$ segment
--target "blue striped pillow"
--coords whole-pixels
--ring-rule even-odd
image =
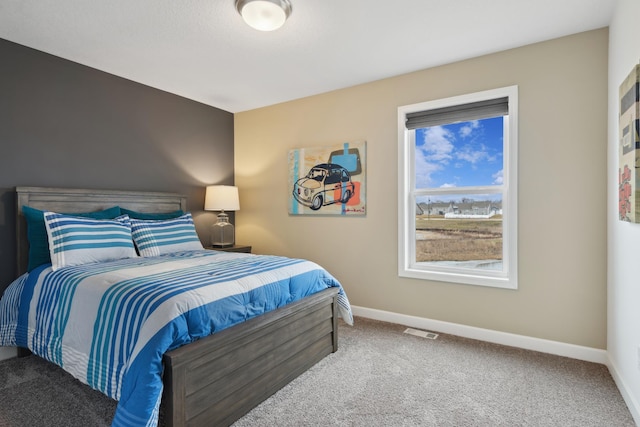
[[[154,256],[181,251],[200,250],[204,249],[197,235],[191,214],[188,213],[177,218],[165,220],[145,220],[131,219],[132,233],[133,239],[141,256],[146,257]]]
[[[98,262],[129,258],[137,256],[132,240],[130,220],[128,216],[121,216],[112,220],[101,220],[71,216],[50,212],[44,212],[44,219],[47,232],[53,271],[60,268]]]
[[[31,271],[40,265],[51,263],[50,252],[47,233],[44,218],[44,211],[27,206],[22,206],[22,212],[27,222],[27,236],[29,247],[27,272]],[[62,212],[62,214],[74,216],[87,217],[95,219],[113,219],[121,215],[121,210],[119,206],[115,206],[101,211],[85,213],[76,213]]]

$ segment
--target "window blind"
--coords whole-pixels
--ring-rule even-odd
[[[508,115],[508,97],[499,98],[452,106],[409,113],[406,116],[406,128],[410,130],[419,128],[423,128],[440,125],[481,119],[500,116]]]

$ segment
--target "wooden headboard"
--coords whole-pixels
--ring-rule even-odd
[[[168,212],[187,209],[187,196],[175,193],[103,190],[56,188],[36,187],[16,187],[17,203],[16,231],[17,241],[17,262],[18,274],[25,272],[28,264],[28,246],[26,222],[22,212],[22,206],[29,206],[37,209],[63,213],[91,212],[117,206],[142,212]]]

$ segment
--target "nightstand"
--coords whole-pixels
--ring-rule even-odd
[[[232,245],[234,246],[221,247],[217,247],[209,246],[205,247],[205,249],[210,250],[215,250],[229,252],[236,252],[251,253],[252,246],[238,245]]]

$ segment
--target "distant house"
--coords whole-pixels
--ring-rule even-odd
[[[427,215],[443,216],[451,218],[454,216],[477,217],[490,217],[498,214],[502,214],[502,201],[492,201],[484,200],[478,201],[466,198],[459,201],[451,201],[447,202],[437,201],[425,203],[418,203],[416,206],[416,215],[422,216]]]

